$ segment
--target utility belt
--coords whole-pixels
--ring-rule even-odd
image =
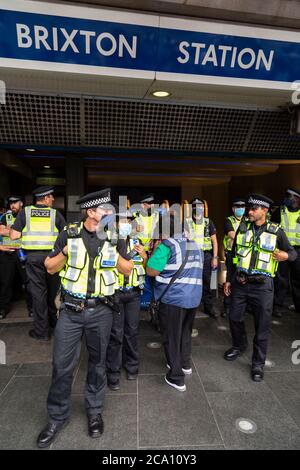
[[[140,286],[127,286],[119,287],[118,293],[119,292],[129,292],[127,291],[132,292],[137,291],[139,292],[143,290],[144,286],[144,285]]]
[[[74,297],[66,293],[62,293],[62,300],[66,308],[73,311],[77,313],[81,313],[85,308],[96,308],[98,305],[103,304],[107,306],[117,313],[121,313],[119,307],[114,296],[110,296],[93,298],[81,299]]]
[[[248,275],[248,274],[241,271],[238,271],[236,275],[237,282],[242,285],[248,284],[262,284],[267,281],[265,280],[271,277],[269,276],[267,276],[258,274]]]
[[[137,292],[141,293],[143,291],[143,287],[137,286],[134,286],[130,287],[120,287],[118,291],[117,291],[118,293]]]

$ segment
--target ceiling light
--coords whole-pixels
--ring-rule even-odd
[[[157,91],[152,92],[152,95],[156,97],[162,98],[167,97],[171,95],[171,93],[166,91],[159,90]]]
[[[37,150],[30,148],[25,149],[30,152],[34,152]]]
[[[46,169],[50,169],[52,167],[49,165],[44,165],[45,170]]]

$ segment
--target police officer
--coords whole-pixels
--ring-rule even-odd
[[[292,262],[281,263],[277,272],[275,279],[275,290],[273,316],[279,317],[283,316],[281,312],[290,284],[296,312],[300,313],[300,190],[293,188],[288,188],[282,205],[279,210],[275,211],[272,217],[273,221],[280,223],[290,243],[297,252],[297,258]]]
[[[133,260],[134,266],[130,276],[124,276],[124,274],[119,273],[119,280],[118,301],[120,308],[120,314],[115,312],[113,318],[113,323],[107,353],[107,361],[106,359],[108,386],[113,390],[118,390],[120,387],[120,376],[122,364],[126,371],[128,380],[136,380],[138,373],[139,360],[138,353],[138,332],[140,312],[141,294],[144,285],[145,271],[145,266],[148,258],[143,246],[139,244],[138,239],[131,238],[132,230],[131,221],[133,217],[129,212],[118,213],[118,226],[119,238],[117,249],[124,259]]]
[[[107,189],[86,195],[77,201],[84,213],[84,222],[69,224],[59,236],[55,244],[54,250],[45,262],[49,274],[60,272],[62,292],[62,304],[55,334],[53,350],[53,374],[47,402],[49,421],[38,437],[37,444],[40,448],[47,447],[53,442],[57,434],[68,422],[70,411],[70,399],[74,368],[79,358],[81,340],[84,334],[89,355],[88,370],[85,393],[85,403],[88,420],[88,432],[90,437],[99,438],[103,431],[103,422],[101,413],[106,387],[106,373],[105,366],[106,354],[113,318],[112,311],[117,305],[113,296],[118,287],[118,272],[130,277],[133,263],[122,258],[117,252],[115,242],[111,242],[109,232],[104,230],[112,210],[109,187]]]
[[[236,234],[232,248],[232,262],[227,274],[227,280],[224,286],[224,295],[231,295],[231,300],[229,317],[233,346],[224,354],[224,358],[229,361],[235,360],[247,347],[247,339],[244,320],[247,303],[250,305],[255,324],[255,336],[253,342],[253,350],[251,376],[254,381],[262,381],[264,376],[264,367],[267,351],[267,344],[269,328],[272,312],[274,291],[273,280],[277,270],[278,263],[287,260],[293,261],[296,257],[296,252],[291,246],[284,232],[277,223],[267,222],[267,214],[273,201],[265,196],[257,194],[250,194],[246,203],[248,210],[248,221],[242,220]]]
[[[224,230],[225,235],[223,241],[225,256],[226,266],[227,270],[229,269],[231,254],[231,250],[235,234],[240,224],[242,218],[245,212],[245,200],[239,197],[233,199],[232,204],[232,215],[225,219]],[[229,313],[230,300],[230,296],[224,296],[224,310],[221,316],[226,317]]]
[[[186,221],[189,235],[197,244],[200,249],[204,251],[203,280],[203,294],[202,298],[204,309],[204,313],[213,318],[218,318],[213,308],[213,295],[210,286],[212,270],[218,268],[218,244],[215,225],[212,220],[204,216],[206,202],[202,199],[195,197],[190,203],[192,207],[192,212],[191,217],[188,217]]]
[[[168,371],[164,379],[168,385],[178,391],[182,392],[186,391],[185,376],[192,374],[191,361],[191,337],[193,321],[198,307],[201,301],[202,289],[202,272],[203,258],[202,253],[195,242],[185,237],[181,232],[177,233],[174,215],[168,215],[165,223],[162,223],[162,241],[157,247],[148,261],[146,270],[148,275],[155,277],[154,296],[156,301],[159,301],[159,317]]]
[[[59,275],[53,276],[48,275],[44,265],[44,261],[53,247],[59,232],[62,231],[66,224],[64,217],[52,207],[54,202],[54,188],[49,186],[44,186],[36,189],[33,194],[36,200],[35,205],[27,206],[21,210],[10,230],[10,239],[16,240],[22,237],[22,247],[26,252],[27,257],[26,266],[26,270],[32,302],[34,325],[34,329],[29,331],[29,336],[34,339],[40,341],[48,341],[50,338],[50,329],[55,328],[56,322],[56,314],[57,310],[54,301],[59,288]]]
[[[8,199],[9,211],[0,218],[0,233],[2,236],[2,245],[7,247],[7,250],[1,254],[0,273],[0,319],[4,319],[9,311],[9,306],[13,296],[13,283],[16,273],[18,273],[25,289],[25,297],[29,314],[31,317],[31,302],[27,287],[27,280],[24,261],[23,263],[18,255],[21,244],[20,240],[13,241],[9,239],[10,228],[15,221],[18,214],[21,210],[23,206],[22,197],[15,195],[11,195]]]
[[[149,252],[151,240],[154,238],[154,234],[158,224],[159,220],[159,212],[155,210],[155,199],[154,194],[148,194],[142,198],[140,202],[141,206],[141,210],[134,213],[134,217],[136,226],[137,235],[146,252]]]

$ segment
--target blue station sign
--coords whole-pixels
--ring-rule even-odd
[[[226,79],[224,83],[236,80],[250,80],[252,85],[283,88],[292,82],[300,79],[300,33],[275,29],[256,28],[250,26],[173,18],[63,5],[14,0],[6,1],[0,0],[0,67],[37,68],[41,70],[57,70],[109,75],[128,76],[136,78],[155,78],[199,82],[219,83],[218,78]]]

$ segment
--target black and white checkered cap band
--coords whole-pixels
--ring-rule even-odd
[[[95,207],[98,207],[103,204],[111,202],[111,200],[110,195],[102,198],[101,198],[90,200],[81,204],[81,208],[83,209]]]
[[[36,194],[33,196],[40,197],[44,196],[54,193],[54,190],[52,189],[53,190],[49,190],[45,192]]]
[[[288,193],[296,196],[300,198],[300,193],[297,192],[290,189],[288,189],[287,192]]]
[[[257,199],[255,199],[251,197],[250,197],[247,202],[249,206],[250,205],[257,205],[262,206],[266,208],[270,208],[270,204],[268,202]]]

